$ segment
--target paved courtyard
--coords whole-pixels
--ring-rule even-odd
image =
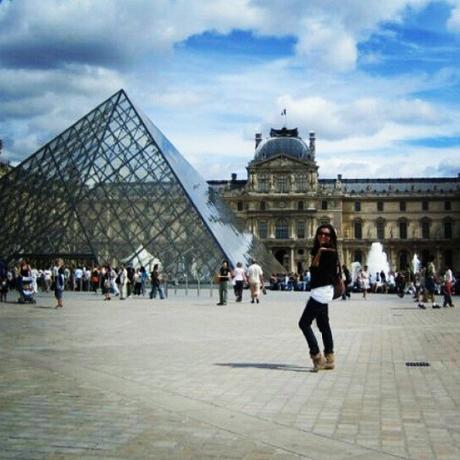
[[[167,300],[136,299],[103,301],[102,297],[85,293],[65,294],[65,309],[57,311],[51,296],[41,295],[36,305],[0,304],[0,458],[45,459],[280,459],[456,459],[460,458],[460,307],[420,311],[409,297],[400,299],[393,295],[370,295],[366,301],[356,294],[351,302],[333,301],[330,311],[337,361],[337,370],[312,373],[306,345],[297,324],[308,294],[269,292],[258,306],[245,302],[216,307],[216,292],[171,293]],[[406,366],[406,362],[428,362],[430,366]]]

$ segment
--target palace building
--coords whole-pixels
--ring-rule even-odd
[[[256,133],[254,159],[247,165],[247,180],[238,180],[235,173],[230,180],[213,180],[208,182],[223,198],[239,218],[244,221],[247,230],[258,236],[288,272],[301,272],[309,266],[314,233],[320,223],[330,223],[337,229],[341,259],[347,266],[355,260],[364,264],[373,242],[381,242],[393,270],[404,269],[410,264],[415,254],[423,262],[433,254],[437,268],[443,269],[447,266],[460,270],[460,176],[448,178],[434,178],[348,179],[339,175],[334,179],[320,179],[316,161],[315,134],[310,131],[308,144],[300,137],[297,129],[271,129],[269,137],[262,139],[262,134]]]

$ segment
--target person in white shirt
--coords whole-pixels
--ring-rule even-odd
[[[259,266],[253,258],[252,263],[247,270],[247,277],[249,285],[251,296],[251,303],[255,302],[259,303],[259,299],[261,287],[263,287],[264,280],[263,275],[263,271],[260,265]]]
[[[246,276],[241,262],[237,262],[236,267],[233,272],[232,274],[234,283],[235,283],[234,287],[236,298],[236,302],[241,302],[242,300],[243,291],[244,283],[246,280]]]

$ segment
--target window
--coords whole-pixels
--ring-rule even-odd
[[[285,176],[278,176],[276,180],[276,191],[279,193],[286,193],[288,192],[288,188],[287,177]]]
[[[382,201],[378,201],[377,204],[377,211],[382,212],[384,209],[384,202]]]
[[[447,250],[443,252],[444,260],[444,266],[447,267],[452,268],[453,266],[453,254],[452,250]]]
[[[406,202],[404,201],[400,201],[399,203],[399,207],[400,211],[406,211]]]
[[[422,251],[422,266],[426,266],[430,258],[430,254],[429,250],[426,250],[426,249]]]
[[[356,201],[354,204],[354,208],[355,212],[360,212],[361,210],[361,203],[360,201]]]
[[[258,234],[261,239],[264,239],[268,237],[268,225],[266,221],[259,221],[258,226]]]
[[[269,181],[267,177],[259,177],[258,180],[258,191],[261,192],[265,192],[263,193],[269,192]]]
[[[243,211],[243,203],[242,201],[238,201],[237,204],[237,210],[239,211]]]
[[[385,238],[385,222],[382,220],[378,220],[376,224],[377,235],[377,239],[382,240]]]
[[[451,202],[449,201],[445,201],[444,204],[444,208],[446,211],[450,211],[451,209]]]
[[[265,201],[261,201],[260,204],[260,209],[261,211],[265,211],[266,209],[266,203]]]
[[[425,201],[422,201],[422,210],[424,211],[428,211],[429,209],[429,202],[427,200],[423,200]]]
[[[362,225],[361,221],[355,221],[354,224],[354,237],[357,239],[362,239]]]
[[[296,182],[297,184],[297,190],[298,192],[302,192],[307,190],[307,177],[304,175],[298,175],[297,178]]]
[[[327,210],[328,208],[328,204],[327,200],[322,200],[321,203],[321,209],[323,210]]]
[[[297,238],[301,239],[305,238],[305,222],[301,221],[298,221],[296,227]]]
[[[399,233],[400,239],[407,239],[407,222],[403,221],[402,220],[399,224]]]
[[[422,238],[425,239],[429,239],[430,237],[430,222],[426,220],[422,221]]]
[[[445,223],[444,221],[444,238],[449,239],[453,238],[452,237],[452,224],[450,221],[446,221]]]
[[[354,261],[359,263],[362,264],[362,258],[363,260],[362,251],[360,250],[355,250],[354,253]]]
[[[289,238],[289,234],[288,223],[285,219],[277,221],[275,228],[275,238],[278,239],[287,239]]]
[[[297,208],[299,209],[297,210],[304,210],[304,203],[303,201],[299,201],[298,204]]]
[[[406,270],[409,264],[408,263],[408,252],[404,250],[401,250],[399,254],[399,266],[400,270]]]

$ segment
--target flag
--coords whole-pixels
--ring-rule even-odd
[[[281,113],[281,115],[286,115],[286,109],[285,107]]]

